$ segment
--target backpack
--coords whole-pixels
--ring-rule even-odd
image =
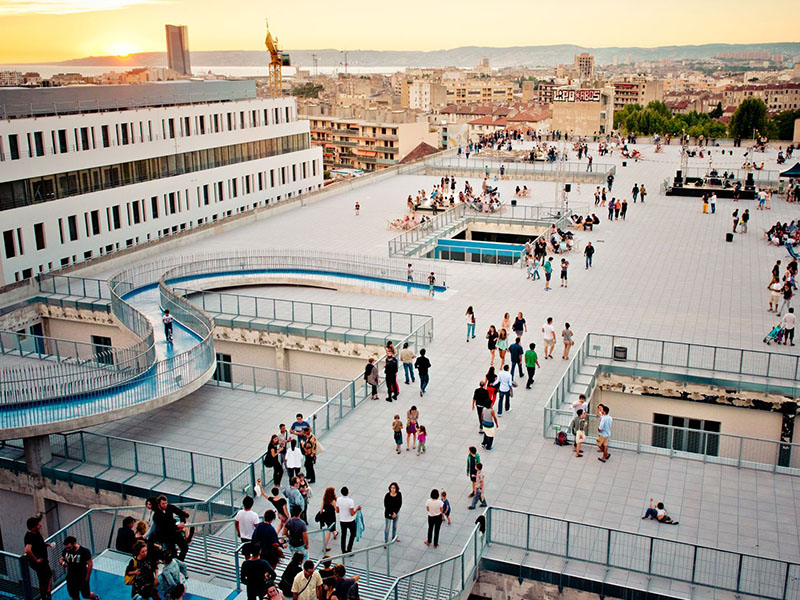
[[[354,582],[350,587],[348,591],[346,599],[349,600],[360,600],[359,590],[358,587],[358,583]]]
[[[565,446],[569,445],[567,435],[564,431],[559,431],[556,436],[554,443],[558,446]]]

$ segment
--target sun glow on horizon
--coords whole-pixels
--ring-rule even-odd
[[[132,43],[123,41],[116,41],[108,45],[107,54],[123,58],[127,57],[132,54],[142,51],[139,47]]]

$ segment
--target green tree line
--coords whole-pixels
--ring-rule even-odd
[[[693,111],[687,114],[673,114],[664,102],[652,101],[645,108],[638,104],[627,105],[614,115],[614,126],[618,131],[648,136],[655,134],[677,136],[685,133],[694,138],[702,136],[707,138],[738,137],[744,139],[752,138],[754,134],[766,136],[771,139],[792,140],[795,119],[800,118],[800,110],[787,110],[770,116],[765,103],[760,99],[748,98],[741,103],[732,117],[728,126],[715,119],[721,116],[722,108],[719,104],[710,114]]]

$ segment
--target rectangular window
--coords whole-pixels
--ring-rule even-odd
[[[244,111],[240,111],[240,129],[244,129],[246,125],[245,122],[245,113]]]
[[[258,190],[261,191],[263,190],[263,172],[259,172],[258,175]]]
[[[232,113],[228,112],[227,115],[227,127],[228,131],[233,131],[234,128],[233,123],[233,117]]]
[[[654,414],[653,419],[652,445],[656,447],[667,448],[672,450],[712,456],[718,456],[719,450],[719,435],[721,428],[720,422],[681,417],[663,414]]]
[[[153,219],[157,219],[159,217],[158,204],[158,199],[156,196],[152,197],[151,198],[151,215]]]
[[[90,150],[89,136],[89,132],[87,127],[82,127],[80,130],[80,141],[82,150]]]
[[[128,145],[130,142],[129,137],[129,133],[128,124],[124,123],[120,125],[121,137],[121,141],[122,145]]]
[[[173,118],[169,118],[168,121],[169,138],[174,140],[175,136],[175,123]]]
[[[209,205],[209,187],[207,184],[203,186],[203,204],[205,205]]]
[[[7,259],[12,258],[16,256],[16,249],[14,241],[14,234],[13,230],[8,230],[3,232],[3,239],[5,251],[5,255]]]
[[[139,201],[138,200],[131,203],[132,216],[133,224],[138,224],[141,222],[141,218]]]
[[[18,135],[12,133],[9,137],[9,152],[11,160],[15,160],[19,159],[19,148]]]
[[[39,157],[44,155],[45,153],[43,139],[43,132],[34,132],[33,136],[34,140],[34,147],[35,155]]]
[[[44,223],[35,223],[34,226],[34,230],[36,250],[43,250],[46,246],[46,242],[44,228]]]
[[[106,125],[101,126],[102,143],[104,148],[110,147],[110,142],[109,127],[110,126]]]
[[[65,129],[59,129],[58,132],[58,147],[60,153],[66,153],[68,150],[67,138],[67,134]]]
[[[220,202],[224,201],[223,186],[223,182],[218,182],[217,185],[217,197],[215,201]]]
[[[99,210],[94,210],[90,212],[91,235],[100,235],[100,229]]]
[[[169,215],[177,212],[176,205],[176,196],[174,192],[168,194],[168,209],[165,213]]]
[[[111,338],[103,336],[91,335],[91,342],[94,347],[94,351],[95,359],[98,363],[108,365],[114,365],[114,359]]]
[[[78,233],[77,220],[75,215],[71,215],[67,219],[69,238],[70,241],[74,241],[78,240]]]
[[[201,134],[205,134],[205,117],[203,116],[199,116],[199,133]]]
[[[115,205],[111,207],[111,216],[112,226],[115,231],[121,228],[120,209],[120,205]]]
[[[63,219],[59,218],[58,221],[59,230],[59,234],[60,244],[64,244],[65,241],[63,227]]]
[[[292,164],[292,181],[295,182],[297,178],[296,175],[297,173],[295,164]]]
[[[187,137],[191,136],[190,117],[184,117],[183,120],[183,135]]]

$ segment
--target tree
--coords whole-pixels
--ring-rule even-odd
[[[763,100],[756,98],[747,98],[741,102],[731,119],[729,127],[732,137],[745,139],[764,133],[767,125],[767,107]]]
[[[721,101],[717,103],[717,105],[709,114],[709,116],[713,119],[717,119],[723,116],[723,109]]]
[[[800,118],[800,110],[785,110],[771,117],[770,121],[775,127],[775,134],[773,138],[783,140],[792,140],[794,133],[794,123],[796,119]]]
[[[319,92],[324,89],[322,85],[316,84],[309,82],[292,88],[292,95],[304,98],[318,98]]]

